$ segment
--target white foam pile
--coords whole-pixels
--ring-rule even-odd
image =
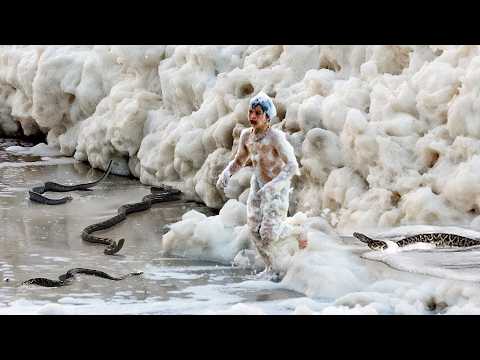
[[[36,145],[31,147],[15,146],[11,146],[4,149],[7,151],[15,154],[24,155],[31,155],[45,157],[52,157],[63,156],[63,153],[59,151],[56,147],[47,145],[43,143],[40,143]]]
[[[403,225],[454,225],[480,229],[480,106],[480,47],[467,45],[443,46],[399,46],[395,45],[355,46],[146,46],[4,46],[0,47],[0,133],[47,134],[48,146],[57,148],[62,154],[90,162],[92,166],[104,169],[113,157],[126,173],[131,173],[146,184],[168,184],[177,187],[190,197],[222,210],[219,216],[207,217],[194,211],[187,213],[163,238],[165,249],[174,254],[250,266],[256,261],[246,249],[252,249],[245,226],[245,206],[251,170],[247,168],[235,174],[224,194],[215,187],[218,174],[233,157],[242,128],[248,127],[247,108],[250,96],[263,90],[274,99],[278,112],[274,126],[285,131],[301,166],[301,175],[293,180],[289,222],[293,229],[277,245],[279,265],[286,273],[282,284],[312,297],[332,297],[352,312],[414,312],[422,307],[414,302],[383,302],[381,293],[397,294],[404,300],[416,291],[414,285],[386,283],[377,273],[367,272],[362,261],[338,235],[361,231],[383,231]],[[451,304],[455,297],[458,311],[473,311],[478,304],[477,289],[460,294],[442,287],[437,280],[429,279],[420,295],[436,296]],[[296,239],[303,230],[311,242],[306,250],[298,251]],[[306,313],[317,311],[302,305],[297,312]],[[241,313],[249,309],[238,306],[231,311]],[[366,308],[359,309],[352,305],[363,301]]]
[[[114,158],[145,184],[169,183],[210,206],[220,208],[228,198],[238,198],[248,187],[248,171],[236,175],[235,185],[224,195],[215,186],[216,176],[230,159],[242,128],[247,127],[247,106],[250,96],[262,90],[272,96],[278,109],[277,126],[287,132],[301,165],[302,175],[296,180],[291,211],[318,215],[327,207],[341,227],[392,226],[417,223],[439,224],[452,223],[472,224],[478,222],[480,150],[476,103],[479,91],[480,59],[479,46],[199,46],[37,46],[0,46],[0,127],[3,133],[10,134],[19,127],[25,134],[46,133],[49,146],[57,147],[62,154],[89,161],[92,166],[105,169],[110,159]]]

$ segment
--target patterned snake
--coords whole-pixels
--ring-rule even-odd
[[[82,239],[85,241],[107,245],[107,248],[103,251],[107,255],[112,255],[118,252],[123,246],[125,240],[123,238],[117,241],[118,243],[109,238],[98,237],[91,235],[94,232],[109,228],[121,222],[126,219],[127,215],[132,213],[146,210],[150,208],[152,204],[180,199],[180,191],[167,186],[162,186],[158,187],[151,187],[151,193],[143,197],[141,202],[126,204],[119,207],[117,211],[118,214],[105,221],[90,225],[82,231]]]
[[[74,268],[67,271],[66,273],[59,276],[59,280],[53,280],[46,278],[33,278],[25,281],[20,285],[36,285],[46,287],[58,287],[65,286],[70,284],[73,277],[77,274],[83,274],[95,276],[115,281],[119,281],[132,276],[140,275],[144,272],[135,272],[131,273],[118,277],[114,277],[104,272],[98,270],[82,268]]]
[[[480,245],[480,240],[473,239],[454,234],[440,233],[431,233],[427,234],[420,234],[404,238],[396,242],[396,246],[403,247],[410,244],[422,242],[423,243],[429,243],[433,244],[437,247],[467,247]],[[388,246],[387,242],[379,240],[372,239],[361,233],[354,232],[353,236],[365,243],[373,250],[385,250]]]
[[[64,197],[59,199],[51,199],[44,196],[42,194],[48,191],[59,192],[65,192],[77,190],[90,190],[90,188],[96,185],[103,180],[109,175],[111,169],[112,163],[112,159],[109,164],[107,169],[101,178],[93,182],[75,185],[64,185],[53,182],[47,182],[43,184],[45,185],[35,187],[29,190],[29,194],[30,200],[44,204],[50,205],[54,205],[63,204],[67,202],[73,200],[71,196]]]

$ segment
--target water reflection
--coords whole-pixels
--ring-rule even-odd
[[[24,155],[17,155],[10,152],[5,151],[5,149],[11,146],[19,146],[30,147],[35,145],[34,143],[29,141],[17,139],[4,139],[0,138],[0,162],[15,162],[19,161],[26,162],[32,162],[40,160],[40,156]]]

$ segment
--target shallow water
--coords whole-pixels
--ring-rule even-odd
[[[28,198],[27,190],[48,180],[64,184],[75,184],[93,181],[104,173],[71,159],[63,159],[73,163],[49,165],[50,160],[36,156],[13,155],[4,151],[6,146],[19,145],[18,141],[4,141],[0,143],[1,164],[0,169],[0,313],[140,313],[178,314],[202,312],[245,301],[270,301],[300,297],[297,293],[280,288],[277,284],[256,280],[250,271],[238,269],[228,265],[164,256],[161,245],[161,235],[168,231],[168,224],[178,221],[187,210],[194,209],[209,215],[215,214],[212,210],[198,203],[181,200],[152,206],[149,210],[129,215],[125,221],[108,230],[96,232],[96,236],[106,234],[114,239],[125,238],[125,246],[115,257],[103,255],[104,246],[83,242],[80,236],[82,228],[113,216],[120,205],[140,201],[142,197],[150,192],[150,188],[141,184],[135,179],[112,175],[89,191],[68,192],[74,199],[64,205],[49,206],[31,202]],[[35,277],[44,277],[54,279],[74,267],[92,268],[104,271],[114,276],[136,271],[144,271],[143,275],[129,278],[117,282],[85,275],[78,275],[71,285],[59,288],[45,288],[33,286],[19,286],[22,281]],[[64,197],[65,193],[46,193],[51,198]],[[252,278],[254,285],[248,284]],[[61,305],[61,311],[55,308]]]

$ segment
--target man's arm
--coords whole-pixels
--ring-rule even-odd
[[[265,188],[266,186],[274,188],[281,183],[292,178],[295,175],[300,175],[299,168],[292,145],[288,142],[284,133],[280,131],[275,131],[275,147],[279,155],[285,164],[280,173],[263,187]]]
[[[219,188],[221,187],[224,188],[226,187],[231,176],[239,170],[245,164],[249,157],[249,154],[246,146],[246,142],[248,137],[249,130],[246,129],[242,131],[237,152],[234,158],[227,166],[219,176],[216,186]]]

